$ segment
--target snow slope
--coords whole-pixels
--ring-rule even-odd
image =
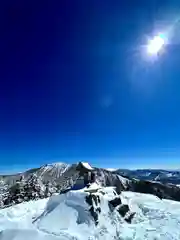
[[[23,203],[6,209],[0,210],[0,240],[180,240],[180,203],[168,200],[161,200],[152,195],[146,194],[142,194],[131,192],[124,192],[120,195],[123,204],[128,204],[132,212],[137,212],[131,224],[129,224],[119,215],[117,211],[110,212],[109,210],[108,201],[114,198],[114,189],[110,187],[101,189],[96,193],[100,198],[100,202],[98,206],[101,210],[99,217],[99,224],[96,226],[92,217],[89,212],[89,206],[85,200],[88,193],[82,190],[67,192],[69,193],[54,196],[49,199],[45,199],[32,202]],[[97,189],[96,185],[93,189]],[[103,190],[103,194],[99,193]]]
[[[0,211],[0,231],[4,230],[5,229],[24,229],[28,228],[32,226],[32,220],[39,216],[44,210],[46,206],[48,199],[41,199],[41,200],[25,202],[8,208],[2,209]]]

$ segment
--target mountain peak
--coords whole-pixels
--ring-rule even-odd
[[[60,162],[56,162],[56,163],[47,164],[41,167],[40,168],[38,172],[40,173],[40,175],[51,177],[58,178],[70,167],[70,165],[65,163]]]

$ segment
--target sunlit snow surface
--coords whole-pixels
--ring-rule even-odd
[[[119,240],[160,240],[180,240],[180,203],[166,200],[160,200],[154,196],[129,192],[123,192],[121,196],[123,203],[128,203],[132,211],[136,211],[132,224],[128,224],[121,218],[117,212],[109,213],[108,200],[114,196],[112,188],[106,188],[106,194],[101,196],[101,209],[102,211],[99,218],[99,226],[95,227],[93,220],[89,214],[88,210],[88,206],[84,200],[87,193],[80,191],[69,192],[65,195],[55,196],[48,201],[47,199],[33,202],[23,203],[6,209],[0,210],[0,228],[1,232],[0,236],[0,240]]]

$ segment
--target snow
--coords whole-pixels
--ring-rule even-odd
[[[49,199],[28,202],[17,205],[1,210],[0,211],[0,240],[121,240],[180,240],[180,203],[168,200],[161,200],[154,196],[149,194],[143,194],[131,192],[123,192],[120,196],[123,203],[129,205],[131,211],[136,213],[131,225],[127,223],[120,216],[117,211],[109,212],[108,201],[114,197],[114,188],[110,187],[98,189],[98,185],[94,184],[91,189],[97,189],[97,194],[100,198],[101,202],[100,203],[101,212],[99,216],[99,224],[95,226],[94,221],[89,212],[89,207],[84,198],[89,194],[83,190],[69,191],[68,193],[54,196]],[[104,194],[99,193],[103,190]]]
[[[71,165],[59,162],[56,163],[48,164],[47,164],[40,168],[40,175],[49,174],[52,176],[57,177],[57,178],[61,176]]]
[[[81,162],[81,163],[85,168],[89,170],[93,170],[93,168],[88,164],[90,163],[85,162]]]
[[[0,211],[0,231],[4,230],[5,229],[24,229],[29,228],[32,222],[32,220],[39,216],[44,210],[45,207],[47,203],[48,199],[43,199],[41,200],[25,202],[20,204],[18,204],[8,208],[2,209]]]
[[[84,190],[87,190],[85,189],[89,190],[90,189],[91,190],[92,189],[96,190],[94,189],[98,189],[102,188],[101,185],[100,185],[95,182],[93,183],[88,187],[85,187]]]
[[[106,168],[107,171],[113,172],[117,170],[118,169],[112,168]]]
[[[180,203],[168,200],[161,200],[154,196],[149,194],[144,194],[128,192],[123,192],[124,199],[129,203],[131,210],[136,212],[136,215],[134,219],[133,223],[129,229],[128,227],[128,232],[130,239],[151,239],[176,240],[180,239],[180,233],[179,229],[180,225]]]

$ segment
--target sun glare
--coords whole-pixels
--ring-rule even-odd
[[[158,53],[162,48],[165,43],[165,41],[161,35],[157,35],[159,36],[155,36],[152,40],[150,40],[147,46],[147,50],[148,54],[153,55]]]

